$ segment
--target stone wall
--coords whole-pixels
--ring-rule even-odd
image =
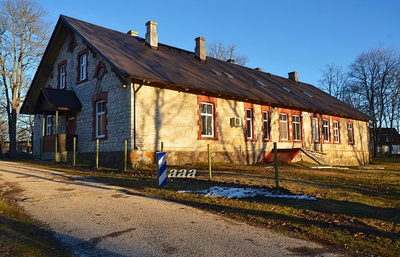
[[[99,55],[95,53],[83,42],[78,38],[69,37],[62,46],[46,85],[54,88],[58,87],[58,64],[67,62],[67,90],[74,90],[82,104],[82,110],[76,113],[76,125],[78,160],[92,165],[96,146],[96,138],[94,128],[95,115],[94,102],[100,98],[106,101],[106,137],[100,138],[99,148],[101,152],[100,165],[120,167],[123,156],[124,140],[128,140],[129,158],[132,166],[141,163],[154,163],[155,153],[163,148],[168,154],[168,163],[173,164],[182,164],[207,161],[207,145],[211,146],[213,161],[248,164],[257,163],[273,148],[273,143],[278,142],[278,148],[301,148],[322,153],[327,162],[335,165],[364,164],[369,161],[368,144],[369,140],[368,123],[349,119],[299,111],[204,96],[154,87],[146,84],[142,85],[121,81],[112,70],[110,64]],[[215,137],[202,139],[200,131],[200,102],[211,102],[215,105]],[[83,82],[78,82],[78,53],[88,52],[88,79]],[[36,115],[35,120],[34,145],[34,156],[41,156],[40,147],[43,115]],[[289,136],[287,140],[280,139],[279,117],[281,113],[287,114]],[[253,139],[246,139],[246,112],[249,108],[253,110]],[[297,141],[293,140],[293,115],[301,116],[301,140]],[[325,143],[322,134],[322,119],[329,119],[331,140]],[[269,112],[270,128],[269,140],[264,140],[263,111]],[[311,118],[318,118],[320,142],[313,142]],[[353,123],[355,144],[348,144],[347,123]],[[340,142],[333,142],[333,120],[339,122]],[[60,113],[59,122],[59,133],[65,133],[67,113]],[[231,126],[231,118],[238,118],[241,122],[241,126]],[[96,74],[101,67],[105,70],[104,75],[100,80]],[[134,90],[137,91],[135,100]]]
[[[228,162],[248,164],[259,162],[265,155],[273,149],[273,143],[278,142],[278,148],[301,148],[323,154],[326,163],[337,165],[357,165],[369,162],[368,138],[368,123],[349,119],[280,108],[276,108],[254,104],[250,105],[243,102],[216,98],[216,110],[217,136],[213,139],[199,139],[199,124],[200,120],[198,96],[191,94],[164,89],[155,88],[148,86],[143,86],[137,93],[137,132],[137,150],[131,152],[131,159],[133,163],[154,162],[154,153],[161,150],[161,144],[168,155],[168,161],[172,164],[184,164],[192,162],[205,162],[207,158],[207,144],[211,147],[214,161]],[[245,106],[251,106],[254,112],[254,140],[245,140]],[[279,117],[280,112],[288,114],[289,140],[280,140]],[[297,141],[293,140],[293,126],[292,119],[293,115],[301,116],[301,140]],[[263,110],[268,111],[270,115],[270,135],[269,140],[263,140],[263,121],[262,114]],[[313,117],[318,119],[319,125],[320,143],[313,142],[311,121]],[[325,143],[322,133],[322,119],[329,119],[330,129],[330,141]],[[355,144],[349,144],[347,128],[348,122],[353,124],[355,139]],[[332,124],[334,120],[339,122],[339,142],[334,142],[333,137],[334,133]],[[235,116],[241,119],[242,123],[241,127],[232,127],[229,120]],[[133,144],[129,149],[134,149]]]
[[[110,65],[99,55],[95,53],[77,37],[73,48],[69,39],[65,41],[53,66],[52,72],[44,87],[58,88],[58,63],[66,63],[66,90],[74,90],[82,105],[82,111],[75,113],[76,125],[76,134],[78,135],[77,146],[78,153],[93,153],[96,146],[95,128],[94,102],[98,95],[105,96],[106,105],[107,133],[107,138],[100,138],[100,142],[101,150],[108,152],[118,151],[123,148],[125,139],[130,139],[131,133],[131,99],[129,89],[123,88],[121,82],[112,70]],[[35,157],[39,158],[41,155],[42,118],[46,115],[35,115],[34,147],[33,151]],[[86,50],[88,54],[88,69],[87,73],[88,79],[83,82],[77,82],[78,72],[78,53]],[[59,133],[66,133],[67,112],[59,112]],[[102,66],[105,70],[104,76],[99,80],[96,73],[99,66]],[[55,131],[55,116],[53,116],[53,134]]]

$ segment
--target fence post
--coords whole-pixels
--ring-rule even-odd
[[[76,164],[76,136],[74,136],[73,139],[73,166],[77,165]]]
[[[212,168],[211,151],[210,144],[207,144],[208,158],[208,166],[209,176],[209,180],[212,180]]]
[[[275,180],[276,188],[279,188],[280,187],[279,182],[279,174],[278,161],[277,148],[277,144],[278,143],[274,142],[274,160],[275,176]]]
[[[43,115],[42,122],[42,135],[40,143],[41,144],[40,147],[41,147],[40,150],[40,158],[42,161],[43,156],[44,144],[44,137],[46,134],[45,127],[46,125],[44,116]]]
[[[58,124],[59,126],[58,121],[58,111],[56,111],[55,126],[55,139],[54,156],[54,162],[58,162],[58,154],[57,156],[58,152]]]
[[[99,139],[96,139],[96,154],[95,167],[97,171],[99,164]]]
[[[127,151],[128,140],[124,140],[124,172],[128,171],[127,170],[127,159],[128,159],[127,157],[128,153],[127,155],[128,149]]]

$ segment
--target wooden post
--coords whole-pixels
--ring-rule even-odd
[[[97,171],[99,164],[99,139],[96,139],[96,160],[95,167]]]
[[[127,150],[128,146],[127,148],[128,144],[128,140],[124,140],[124,172],[128,171],[127,170],[128,154],[128,148]]]
[[[77,165],[76,164],[76,136],[74,136],[73,139],[73,166]]]
[[[45,117],[43,115],[42,122],[42,137],[40,143],[41,144],[40,147],[40,159],[44,158],[43,157],[44,140],[45,132],[45,125],[46,125],[45,121]]]
[[[55,139],[54,156],[54,161],[57,162],[58,160],[58,132],[58,111],[56,111],[55,126]]]
[[[278,159],[277,148],[277,144],[278,143],[274,142],[274,162],[275,174],[275,178],[276,188],[279,188],[280,187],[279,182],[279,176]]]
[[[207,144],[208,158],[208,166],[209,176],[209,180],[212,180],[212,166],[211,151],[210,144]]]

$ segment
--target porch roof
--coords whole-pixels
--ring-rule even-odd
[[[42,88],[40,92],[36,107],[34,111],[35,114],[52,113],[59,111],[81,111],[82,105],[75,92],[68,90],[63,90],[48,88]]]

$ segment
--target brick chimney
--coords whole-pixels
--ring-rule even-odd
[[[148,21],[146,24],[147,29],[145,42],[152,48],[155,49],[159,48],[158,47],[158,37],[156,29],[158,24],[156,22],[152,21]]]
[[[127,34],[135,37],[138,36],[139,33],[137,31],[133,30],[129,30],[127,33]]]
[[[298,72],[294,71],[293,72],[289,72],[288,75],[288,77],[289,79],[294,81],[296,82],[300,81],[298,79]]]
[[[195,56],[199,59],[204,62],[206,61],[206,53],[205,42],[205,38],[201,37],[198,37],[195,39],[196,43],[195,52]]]

